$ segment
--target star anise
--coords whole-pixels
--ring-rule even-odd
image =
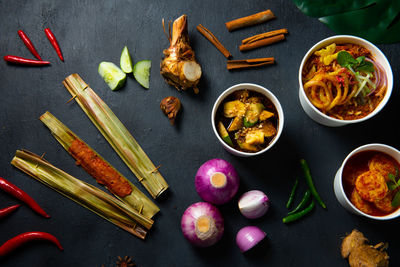
[[[118,255],[118,259],[116,263],[116,267],[133,267],[137,265],[132,261],[131,257],[126,256],[122,258],[119,256]]]

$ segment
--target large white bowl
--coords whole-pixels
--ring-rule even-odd
[[[343,126],[364,121],[374,116],[385,106],[389,99],[393,88],[393,76],[391,67],[387,59],[380,49],[367,40],[355,36],[345,35],[337,35],[324,39],[316,44],[307,52],[302,61],[300,66],[298,75],[299,83],[299,96],[301,105],[306,114],[312,119],[317,122],[324,125],[334,127]],[[387,91],[383,99],[373,112],[362,118],[354,120],[340,120],[329,116],[323,113],[312,104],[308,98],[304,90],[302,80],[302,71],[305,64],[308,59],[314,52],[323,48],[332,43],[342,44],[347,43],[358,44],[368,49],[371,53],[374,59],[383,67],[387,80]]]
[[[280,136],[282,132],[284,123],[284,116],[282,108],[279,101],[272,92],[265,88],[259,85],[250,83],[243,83],[232,86],[223,92],[217,99],[213,107],[211,115],[211,121],[213,130],[216,136],[219,141],[227,151],[237,156],[246,157],[255,156],[263,153],[272,147],[276,143]],[[219,106],[224,99],[229,95],[236,91],[246,89],[260,93],[267,97],[272,102],[276,109],[278,114],[278,123],[277,134],[268,146],[262,150],[253,153],[249,152],[243,152],[235,149],[224,142],[220,136],[217,130],[215,123],[215,117]]]
[[[385,216],[373,216],[365,213],[356,208],[347,197],[344,190],[343,185],[342,175],[344,167],[350,158],[357,153],[365,151],[377,151],[385,153],[393,157],[398,162],[400,162],[400,151],[394,148],[387,145],[381,144],[368,144],[357,148],[354,150],[346,157],[341,166],[337,172],[334,181],[334,191],[337,199],[342,206],[349,211],[357,215],[365,216],[366,217],[377,220],[389,220],[400,216],[400,208],[395,212]]]

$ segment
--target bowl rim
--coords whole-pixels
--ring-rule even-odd
[[[226,149],[234,154],[246,157],[259,155],[265,152],[271,148],[275,144],[279,138],[283,130],[284,122],[284,115],[282,107],[279,101],[275,95],[271,91],[264,87],[260,85],[252,83],[239,83],[229,87],[220,94],[214,103],[211,114],[211,120],[212,126],[214,133],[219,141],[224,147]],[[255,88],[259,89],[265,97],[266,96],[273,103],[277,111],[279,118],[278,122],[277,133],[275,137],[268,146],[261,150],[253,153],[249,152],[244,152],[236,149],[230,146],[223,141],[218,132],[216,128],[215,121],[215,116],[218,109],[223,100],[229,95],[238,90],[247,89],[251,90]]]
[[[371,143],[364,145],[360,146],[350,152],[343,161],[340,167],[339,172],[339,182],[341,194],[343,195],[346,203],[354,210],[359,214],[374,220],[389,220],[394,219],[400,216],[400,208],[393,212],[387,215],[383,216],[375,216],[367,214],[360,210],[350,201],[345,192],[343,186],[343,180],[342,173],[343,175],[343,170],[349,159],[356,154],[360,152],[371,150],[372,151],[378,151],[382,153],[389,154],[382,150],[386,149],[392,151],[400,156],[400,151],[395,148],[385,144],[377,143]],[[396,158],[395,160],[400,164],[400,163]],[[393,156],[389,155],[390,156],[393,158]]]
[[[389,62],[383,52],[376,46],[374,44],[363,38],[351,35],[334,35],[321,40],[312,46],[307,52],[303,58],[300,65],[298,74],[299,84],[300,85],[299,89],[305,101],[312,110],[317,114],[326,120],[343,125],[346,125],[361,122],[367,120],[371,118],[380,112],[389,100],[393,89],[393,74],[391,66]],[[384,69],[386,74],[388,83],[387,86],[387,91],[384,97],[375,109],[365,117],[353,120],[342,120],[331,117],[327,115],[322,112],[312,104],[305,93],[302,81],[302,72],[305,63],[311,55],[314,52],[322,47],[325,43],[332,42],[337,39],[349,39],[348,43],[352,40],[361,44],[361,45],[366,44],[371,47],[372,52],[380,55],[384,64],[388,66],[388,70]]]

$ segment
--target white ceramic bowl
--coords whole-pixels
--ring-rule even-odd
[[[337,35],[324,39],[316,44],[307,52],[302,61],[300,66],[298,75],[299,83],[299,96],[301,105],[306,114],[312,119],[317,122],[324,125],[334,127],[343,126],[364,121],[376,115],[385,105],[389,100],[393,87],[393,76],[391,67],[385,55],[375,45],[364,39],[355,36],[345,35]],[[354,120],[341,120],[333,118],[319,111],[309,100],[304,90],[302,80],[302,72],[304,65],[308,59],[314,52],[323,48],[332,43],[342,44],[347,43],[358,44],[368,49],[374,58],[383,68],[387,77],[387,90],[386,94],[380,103],[373,112],[362,118]]]
[[[377,220],[389,220],[400,216],[400,209],[386,216],[373,216],[365,213],[356,208],[347,197],[343,188],[342,174],[344,167],[350,158],[357,153],[364,151],[377,151],[385,153],[393,157],[398,162],[400,162],[400,151],[392,147],[382,144],[368,144],[357,148],[354,150],[346,157],[341,166],[337,172],[334,181],[334,191],[337,199],[342,206],[349,211],[357,215],[365,216],[366,217]]]
[[[237,156],[246,157],[255,156],[263,153],[272,147],[276,143],[280,136],[282,132],[284,123],[284,116],[282,108],[279,101],[274,95],[274,94],[267,89],[259,85],[254,84],[250,83],[243,83],[232,86],[223,92],[217,99],[213,107],[211,115],[211,121],[213,130],[216,136],[219,141],[227,151]],[[278,125],[277,134],[268,146],[262,150],[253,153],[249,152],[244,152],[237,150],[230,146],[225,143],[220,136],[216,128],[215,121],[215,117],[219,106],[224,99],[229,95],[236,91],[246,89],[260,93],[267,97],[274,105],[278,113]]]

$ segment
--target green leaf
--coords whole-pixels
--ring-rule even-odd
[[[398,186],[398,185],[391,182],[387,182],[388,189],[392,191],[396,189]]]
[[[351,54],[345,51],[340,51],[338,54],[337,58],[337,62],[343,67],[349,68],[355,66],[353,65],[358,64],[358,61],[353,58]]]
[[[391,204],[393,208],[394,207],[399,207],[400,205],[400,191],[398,191],[394,197]]]
[[[371,62],[365,61],[363,62],[361,62],[355,69],[358,71],[368,72],[373,73],[375,71],[374,66]]]
[[[396,0],[354,0],[350,1],[346,0],[293,0],[296,6],[304,13],[309,16],[317,18],[338,34],[347,34],[359,36],[375,43],[393,43],[400,42],[400,21],[399,17],[400,7],[400,1]]]
[[[350,68],[356,71],[370,72],[374,72],[374,66],[371,62],[365,61],[365,57],[361,56],[356,59],[354,59],[352,55],[346,51],[340,51],[338,54],[337,59],[338,63],[343,67],[350,69]]]
[[[394,174],[390,173],[388,175],[388,179],[394,183],[397,184],[396,180],[396,176]]]

